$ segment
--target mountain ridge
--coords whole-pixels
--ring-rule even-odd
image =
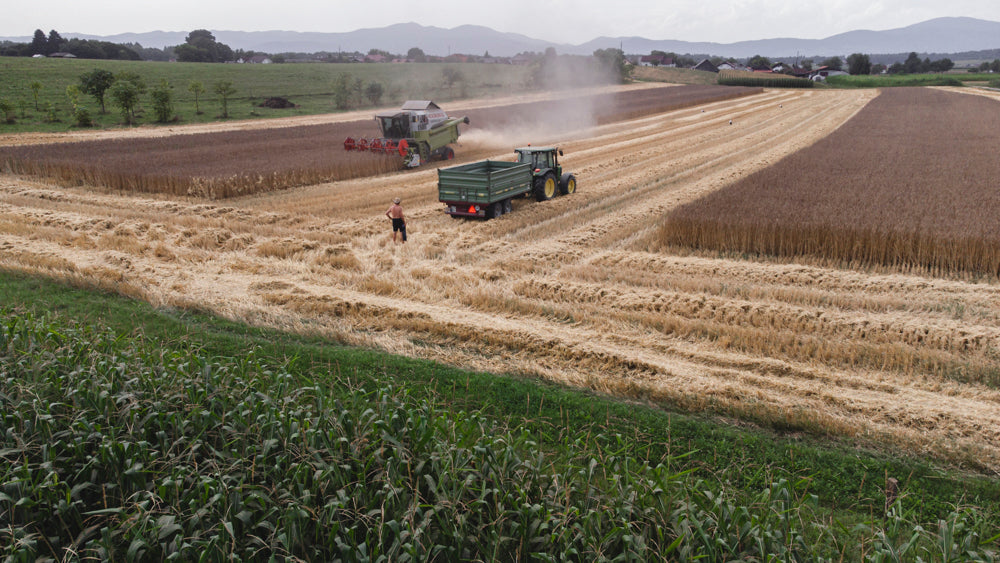
[[[942,17],[899,28],[879,31],[869,30],[854,30],[819,39],[777,38],[742,41],[732,43],[698,42],[638,37],[599,37],[578,45],[564,44],[537,39],[522,34],[496,31],[489,27],[469,24],[447,29],[410,22],[344,32],[253,31],[211,30],[217,40],[233,48],[271,53],[302,52],[366,52],[373,48],[404,54],[412,47],[419,47],[428,55],[444,56],[455,53],[502,56],[510,56],[527,51],[539,52],[553,46],[559,54],[589,55],[598,49],[621,47],[628,54],[645,53],[655,50],[680,53],[742,58],[760,55],[769,57],[812,56],[841,56],[851,53],[880,54],[916,52],[953,53],[995,49],[1000,48],[1000,22],[964,17]],[[183,43],[188,31],[157,31],[100,36],[77,33],[62,33],[65,38],[95,39],[120,43],[138,43],[144,46],[161,48]],[[7,37],[0,40],[30,42],[32,37]]]

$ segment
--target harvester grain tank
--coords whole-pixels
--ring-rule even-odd
[[[545,201],[557,195],[575,193],[577,185],[575,176],[569,172],[564,173],[557,159],[563,153],[557,147],[528,147],[515,149],[517,160],[513,162],[488,160],[446,168],[438,168],[439,201],[446,204],[445,211],[453,217],[476,217],[495,218],[512,211],[512,199],[532,194],[537,201]]]
[[[411,168],[435,159],[449,160],[454,158],[454,151],[449,145],[456,142],[459,136],[459,123],[469,124],[469,117],[451,118],[434,102],[425,100],[406,101],[400,110],[377,113],[375,118],[381,133],[381,137],[373,139],[347,137],[344,143],[345,150],[371,151],[385,154],[398,153],[403,160],[404,165]]]

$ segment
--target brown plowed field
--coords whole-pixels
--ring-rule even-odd
[[[517,200],[512,214],[486,222],[450,219],[436,200],[436,171],[428,169],[305,187],[219,203],[177,198],[127,197],[0,176],[0,266],[94,281],[162,306],[198,306],[247,323],[325,335],[358,344],[477,369],[526,373],[628,397],[665,401],[693,411],[706,410],[774,426],[828,434],[859,443],[884,445],[993,472],[1000,470],[1000,393],[995,382],[1000,335],[1000,287],[992,284],[776,263],[648,252],[662,217],[674,207],[719,189],[827,136],[857,113],[876,91],[779,91],[676,110],[559,135],[535,134],[533,144],[557,144],[565,150],[564,165],[579,178],[579,192],[543,203]],[[485,132],[463,138],[463,150],[500,159],[523,140],[522,132]],[[398,195],[408,215],[410,242],[394,247],[383,211]]]

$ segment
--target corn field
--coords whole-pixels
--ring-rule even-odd
[[[658,235],[661,245],[782,257],[808,257],[820,261],[946,275],[999,276],[1000,270],[1000,161],[987,147],[1000,127],[1000,104],[987,98],[925,89],[898,88],[885,91],[844,126],[820,142],[734,184],[670,212]]]
[[[615,436],[567,435],[561,451],[542,451],[529,433],[506,428],[478,413],[445,411],[391,387],[368,390],[354,387],[337,373],[301,373],[287,366],[267,365],[252,349],[242,358],[215,358],[95,327],[39,318],[4,308],[0,328],[0,394],[3,434],[0,450],[0,556],[11,562],[46,560],[211,561],[235,560],[396,561],[606,561],[778,559],[785,561],[820,561],[862,555],[871,561],[898,561],[898,555],[985,561],[997,558],[979,532],[989,527],[973,511],[956,511],[929,532],[907,519],[897,503],[884,526],[875,523],[850,546],[835,527],[819,522],[812,510],[813,499],[781,480],[743,504],[670,470],[671,459],[651,463],[620,454]]]
[[[728,86],[756,87],[769,88],[812,88],[815,84],[809,79],[771,73],[761,73],[733,70],[721,70],[718,75],[718,84]]]

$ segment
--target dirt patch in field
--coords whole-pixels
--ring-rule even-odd
[[[513,213],[491,221],[452,220],[437,200],[435,170],[427,169],[309,186],[215,203],[185,198],[123,196],[0,175],[0,263],[3,267],[91,281],[159,305],[196,306],[243,322],[311,333],[475,369],[526,373],[621,396],[662,401],[694,411],[720,412],[747,420],[896,448],[988,471],[1000,470],[1000,390],[988,379],[1000,348],[1000,289],[996,285],[899,274],[876,274],[790,263],[769,263],[649,252],[645,247],[665,213],[774,163],[835,131],[877,94],[873,91],[774,91],[565,132],[543,140],[564,148],[563,165],[579,177],[579,192],[541,203],[517,199]],[[411,241],[394,246],[384,212],[393,197],[402,197]],[[510,149],[482,145],[473,158],[504,158]]]
[[[296,105],[287,99],[282,97],[270,97],[260,104],[259,107],[264,107],[274,109],[284,109],[297,107]]]

